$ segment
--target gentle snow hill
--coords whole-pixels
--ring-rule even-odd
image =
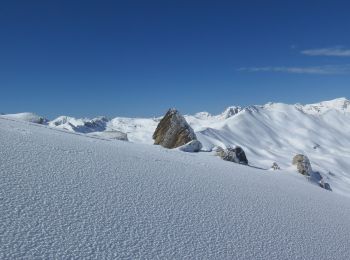
[[[113,140],[105,140],[81,134],[72,133],[41,125],[0,117],[0,259],[221,259],[348,259],[350,252],[350,199],[309,184],[301,174],[282,170],[278,172],[260,170],[223,161],[209,153],[202,152],[196,154],[164,149],[160,147]]]
[[[41,124],[43,124],[47,122],[47,121],[48,120],[43,117],[37,115],[33,113],[25,112],[23,113],[11,114],[1,115],[4,117],[17,120],[29,122]]]

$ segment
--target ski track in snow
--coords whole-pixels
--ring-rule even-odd
[[[0,259],[225,259],[348,259],[350,252],[350,202],[349,198],[322,189],[305,181],[304,176],[288,171],[264,171],[222,161],[208,153],[189,154],[153,146],[116,141],[110,141],[59,131],[33,124],[0,119]]]

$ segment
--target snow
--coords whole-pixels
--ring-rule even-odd
[[[302,107],[304,110],[310,113],[323,113],[327,112],[331,110],[334,110],[346,112],[350,112],[350,101],[343,97],[344,98],[340,98],[329,101],[326,101],[315,104],[306,105]]]
[[[115,131],[108,131],[96,132],[88,133],[88,135],[93,136],[99,137],[107,139],[114,139],[119,140],[128,141],[127,134],[124,133],[119,131],[113,130]]]
[[[1,115],[4,117],[12,119],[24,121],[29,122],[43,124],[41,123],[46,123],[47,120],[44,118],[33,113],[28,112],[24,112],[24,113],[11,114]]]
[[[202,148],[202,144],[197,140],[193,140],[189,142],[188,143],[181,146],[177,148],[179,150],[185,152],[199,152]]]
[[[65,116],[61,116],[49,122],[48,125],[52,127],[56,127],[62,129],[74,132],[84,133],[99,132],[106,130],[106,125],[108,121],[108,119],[104,117],[99,117],[92,119],[86,119],[88,118],[80,119],[76,119],[72,117]]]
[[[207,112],[201,112],[194,115],[186,115],[185,119],[194,130],[198,139],[202,144],[202,151],[212,151],[215,147],[220,146],[224,148],[229,147],[241,146],[244,150],[251,165],[260,168],[269,169],[275,161],[284,170],[296,170],[292,165],[292,158],[297,154],[304,154],[310,159],[313,169],[321,174],[326,182],[330,184],[334,192],[350,197],[350,140],[349,136],[350,114],[350,101],[345,98],[339,98],[334,100],[306,105],[297,104],[291,105],[280,103],[268,103],[264,105],[256,105],[243,108],[236,106],[229,107],[222,113],[218,115],[212,115]],[[107,138],[115,138],[114,132],[118,131],[126,134],[129,141],[134,143],[153,144],[152,135],[162,117],[148,118],[133,118],[117,117],[110,120],[104,117],[100,117],[92,119],[78,119],[71,117],[63,116],[47,123],[51,127],[76,133],[80,133]],[[6,116],[17,119],[25,119],[22,114]]]
[[[0,117],[0,259],[211,259],[347,259],[350,254],[349,225],[350,207],[349,198],[320,188],[305,181],[304,177],[294,171],[265,171],[224,161],[209,153],[202,152],[195,154],[148,145],[105,139]]]

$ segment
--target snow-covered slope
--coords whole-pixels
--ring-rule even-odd
[[[105,117],[100,117],[92,119],[76,119],[72,117],[65,116],[61,116],[49,122],[48,125],[52,127],[56,127],[62,129],[75,132],[83,133],[100,132],[106,130],[106,125],[108,121],[109,120]]]
[[[262,106],[255,106],[246,108],[234,116],[224,120],[198,122],[197,118],[188,117],[187,119],[196,131],[196,135],[203,145],[204,149],[209,150],[216,146],[241,145],[245,150],[249,161],[257,167],[268,168],[276,161],[282,169],[289,169],[294,154],[301,153],[307,155],[310,159],[314,169],[320,172],[334,188],[334,192],[339,192],[350,196],[350,112],[340,106],[328,108],[324,106],[312,106],[288,105],[275,103]],[[314,107],[320,108],[320,112],[315,113]]]
[[[222,113],[218,115],[211,115],[205,112],[184,116],[195,131],[196,135],[203,145],[203,150],[210,151],[216,146],[226,147],[239,145],[244,149],[251,165],[261,168],[269,169],[275,161],[283,169],[290,169],[293,155],[300,153],[307,155],[310,159],[314,170],[319,171],[324,177],[326,182],[330,183],[334,192],[350,196],[350,101],[345,98],[341,98],[308,105],[290,105],[279,103],[271,103],[261,106],[251,106],[244,108],[233,106],[228,108]],[[124,118],[118,117],[110,120],[104,117],[92,119],[78,119],[63,116],[47,123],[51,127],[63,129],[73,132],[81,133],[108,138],[113,131],[119,131],[127,134],[128,140],[135,143],[153,144],[152,136],[161,118]]]
[[[1,117],[0,119],[0,259],[228,259],[348,259],[350,252],[349,233],[350,199],[306,183],[303,176],[292,171],[265,171],[223,161],[209,153],[202,152],[194,154],[147,145],[104,139]],[[260,124],[257,128],[263,128],[264,122],[256,118],[265,118],[265,112],[246,112],[236,115],[243,124],[243,115]],[[230,121],[222,126],[221,131],[229,132]],[[274,111],[275,119],[285,116],[282,111]],[[244,129],[253,132],[248,124]],[[294,131],[301,136],[302,130]],[[290,143],[307,147],[303,142],[299,144]],[[266,156],[271,153],[267,149]]]
[[[4,117],[17,120],[29,122],[41,124],[43,124],[47,123],[47,119],[46,119],[43,117],[37,115],[33,113],[25,112],[23,113],[11,114],[1,115]]]

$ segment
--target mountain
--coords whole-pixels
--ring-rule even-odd
[[[254,105],[243,108],[236,106],[229,107],[222,113],[218,115],[212,115],[207,112],[201,112],[194,115],[186,115],[185,118],[194,130],[198,139],[203,145],[202,150],[210,152],[217,146],[226,147],[239,145],[244,149],[251,165],[263,169],[269,169],[275,161],[284,170],[295,169],[292,165],[292,159],[295,155],[300,153],[308,156],[314,169],[319,172],[332,187],[335,192],[350,196],[350,105],[350,101],[345,98],[340,98],[334,100],[321,102],[316,104],[303,105],[299,104],[291,105],[280,103],[270,103],[263,105]],[[126,133],[128,141],[136,143],[153,144],[152,136],[161,118],[125,118],[119,117],[112,119],[101,117],[93,119],[78,119],[63,116],[47,123],[50,127],[63,129],[73,132],[107,137],[119,134],[100,134],[104,132],[112,133],[117,132]]]
[[[224,161],[208,152],[187,153],[151,145],[126,142],[97,137],[53,127],[0,116],[0,259],[232,259],[347,259],[350,254],[349,237],[350,198],[320,188],[305,181],[305,177],[293,170],[267,171]],[[276,104],[271,106],[245,109],[228,119],[209,118],[202,123],[210,124],[216,132],[229,136],[219,136],[214,140],[211,134],[202,133],[203,140],[207,138],[207,148],[214,142],[222,142],[230,137],[245,138],[242,142],[253,145],[260,154],[263,150],[259,145],[266,145],[266,153],[262,154],[268,162],[272,153],[269,149],[277,149],[279,143],[282,154],[288,153],[290,145],[308,147],[309,142],[297,143],[291,135],[288,144],[282,143],[288,139],[276,140],[296,132],[296,138],[312,136],[310,128],[302,131],[302,127],[332,126],[331,121],[326,125],[325,120],[334,117],[340,119],[341,111],[331,111],[321,115],[308,115],[292,106]],[[123,121],[127,125],[126,130],[137,129],[140,133],[156,124],[156,120],[129,120],[119,119],[113,123],[108,121],[107,128]],[[265,130],[272,126],[279,126],[289,132],[278,133],[279,129],[274,130],[269,140],[263,141]],[[331,145],[328,157],[332,152],[347,151],[345,147],[338,144]],[[340,161],[336,158],[345,154],[330,157],[326,162],[336,166]],[[340,134],[341,126],[323,131]],[[327,150],[320,141],[320,156]],[[249,154],[255,161],[254,150],[249,149]],[[322,129],[315,129],[315,133],[323,134]],[[247,130],[245,135],[236,132]],[[295,117],[299,120],[287,122]]]

